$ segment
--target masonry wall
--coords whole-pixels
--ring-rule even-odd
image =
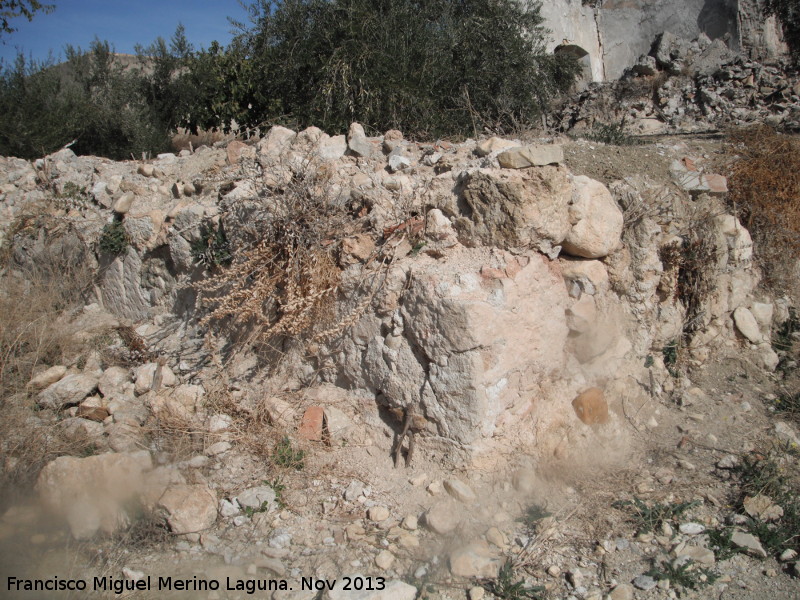
[[[557,0],[543,3],[541,10],[547,28],[551,30],[548,49],[555,50],[562,45],[578,45],[588,53],[592,81],[615,80],[643,54],[647,54],[657,36],[665,30],[684,38],[693,39],[703,32],[712,39],[724,38],[731,49],[744,51],[757,59],[783,54],[786,49],[781,38],[779,25],[772,19],[763,19],[761,7],[763,0],[606,0],[593,7],[578,0]]]

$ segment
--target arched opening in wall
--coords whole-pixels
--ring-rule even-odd
[[[722,38],[729,33],[731,39],[728,43],[734,50],[738,48],[739,43],[738,20],[738,4],[727,0],[706,0],[697,19],[697,28],[713,39]],[[748,2],[748,4],[758,4],[758,2]],[[757,18],[756,22],[761,21]]]
[[[583,48],[577,45],[568,43],[563,43],[554,48],[554,54],[559,55],[571,56],[577,59],[582,68],[581,74],[576,81],[576,88],[583,89],[589,83],[593,81],[591,59],[589,53]]]

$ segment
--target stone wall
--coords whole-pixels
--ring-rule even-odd
[[[567,170],[562,145],[490,138],[479,142],[423,144],[405,140],[399,131],[371,138],[355,123],[347,136],[330,136],[313,127],[299,133],[277,126],[255,145],[239,142],[160,156],[144,164],[75,156],[68,148],[34,163],[2,158],[2,229],[12,233],[18,262],[32,261],[30,233],[11,228],[17,217],[37,208],[55,225],[39,237],[55,243],[66,224],[98,266],[97,290],[86,315],[104,310],[154,340],[180,378],[218,359],[202,341],[205,327],[198,325],[206,309],[196,303],[192,283],[206,278],[214,267],[204,262],[204,226],[223,224],[234,255],[241,256],[281,196],[312,173],[325,174],[325,185],[315,192],[357,214],[333,245],[342,274],[335,307],[336,322],[352,324],[285,363],[286,376],[300,387],[321,382],[355,393],[388,411],[413,411],[424,419],[423,446],[449,447],[446,456],[475,456],[501,442],[549,451],[568,438],[570,451],[581,452],[582,436],[601,414],[605,433],[620,442],[621,402],[641,400],[655,386],[675,385],[661,357],[661,347],[680,336],[687,311],[675,291],[675,267],[664,262],[664,248],[673,246],[697,227],[688,217],[704,206],[708,215],[725,213],[715,194],[724,193],[724,178],[698,170],[691,159],[675,160],[674,175],[682,191],[676,193],[671,183],[641,179],[605,184]],[[770,301],[753,295],[757,278],[750,263],[750,236],[732,215],[702,221],[724,260],[715,271],[715,292],[690,351],[693,360],[703,362],[722,340],[735,347],[740,344],[731,315]],[[130,242],[124,253],[112,256],[97,244],[105,223],[120,222]],[[750,340],[755,358],[773,370],[778,359],[766,341],[771,323],[767,319],[759,336]],[[48,189],[82,190],[67,206],[47,203]],[[266,371],[238,381],[246,405],[252,384],[273,376]],[[592,391],[592,407],[570,405],[588,389],[602,390],[602,408]],[[632,221],[630,216],[646,206],[651,216]]]
[[[692,39],[704,32],[711,39],[723,39],[732,50],[742,50],[752,58],[761,59],[782,55],[786,52],[779,26],[773,18],[765,19],[762,10],[763,0],[609,0],[595,3],[595,8],[578,0],[559,0],[541,4],[546,27],[551,30],[548,49],[553,50],[563,45],[577,45],[588,53],[592,81],[614,80],[621,76],[624,70],[632,65],[640,55],[647,54],[659,34],[666,31],[683,38]]]

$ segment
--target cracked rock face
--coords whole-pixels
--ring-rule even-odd
[[[344,370],[352,386],[365,385],[381,395],[386,405],[403,407],[419,402],[427,419],[440,435],[462,444],[469,444],[492,434],[497,417],[509,406],[531,399],[522,397],[549,374],[563,368],[563,350],[568,332],[565,313],[568,298],[562,276],[548,265],[548,259],[536,254],[529,258],[504,256],[499,259],[489,250],[460,248],[446,265],[423,257],[408,272],[405,293],[398,299],[391,330],[384,334],[379,320],[364,319],[373,329],[367,340],[362,328],[356,327],[351,338]],[[494,259],[498,267],[480,269]]]
[[[570,229],[568,210],[572,192],[566,168],[547,166],[543,168],[515,170],[482,169],[467,175],[463,196],[470,211],[469,220],[461,219],[458,225],[471,237],[486,245],[515,246],[532,246],[549,249],[561,243]]]

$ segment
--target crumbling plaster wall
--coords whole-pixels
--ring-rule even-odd
[[[567,44],[579,46],[588,52],[590,60],[591,81],[602,81],[606,79],[602,57],[602,47],[596,20],[596,14],[595,9],[588,5],[584,5],[580,0],[558,0],[553,2],[542,2],[541,13],[545,21],[545,26],[552,32],[548,41],[547,50],[552,51],[559,46]]]
[[[763,0],[605,0],[584,5],[583,0],[558,0],[542,3],[541,11],[545,27],[551,31],[547,48],[551,51],[564,44],[578,45],[588,52],[591,64],[590,68],[592,81],[615,80],[643,54],[647,54],[658,35],[666,31],[687,39],[693,39],[703,32],[712,39],[724,38],[732,50],[744,50],[754,58],[763,58],[782,54],[786,51],[778,23],[772,18],[764,19],[762,8]]]

